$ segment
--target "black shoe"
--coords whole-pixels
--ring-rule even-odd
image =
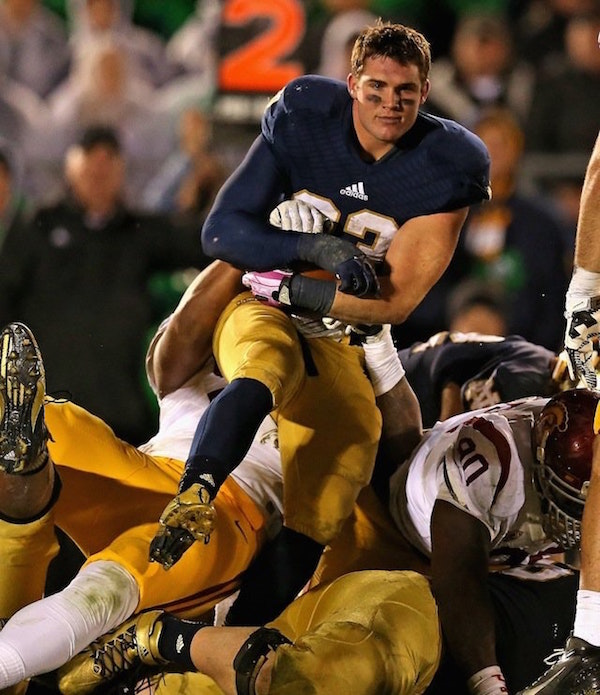
[[[517,695],[593,695],[600,694],[600,647],[593,646],[584,640],[572,636],[567,640],[562,657],[536,681],[525,689],[520,691]]]
[[[41,470],[48,460],[48,456],[46,443],[48,435],[44,420],[45,373],[41,355],[33,334],[28,327],[20,323],[11,323],[4,328],[0,334],[0,470],[6,473],[26,475]]]

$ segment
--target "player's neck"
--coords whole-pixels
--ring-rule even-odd
[[[381,141],[363,130],[360,132],[355,126],[354,131],[354,142],[361,159],[366,162],[376,162],[384,158],[396,149],[396,144],[392,142]]]

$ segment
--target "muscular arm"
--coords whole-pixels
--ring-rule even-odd
[[[443,421],[457,414],[464,412],[464,407],[461,395],[461,388],[457,383],[451,382],[447,382],[444,386],[441,393],[441,399],[439,420]]]
[[[217,319],[227,304],[242,288],[240,282],[241,273],[227,263],[215,261],[201,272],[184,293],[165,330],[155,336],[147,357],[147,367],[149,376],[155,382],[160,398],[180,387],[203,366],[212,353],[212,338]]]
[[[260,136],[253,144],[242,163],[223,186],[203,227],[202,236],[203,249],[209,256],[227,261],[238,268],[261,271],[287,267],[298,258],[297,246],[301,233],[288,231],[284,234],[267,224],[270,211],[289,193],[283,184],[287,179],[285,173],[281,171],[267,143]]]
[[[470,677],[481,669],[496,664],[494,619],[492,606],[488,593],[486,582],[488,572],[489,536],[487,529],[480,521],[446,501],[437,501],[434,507],[431,524],[432,540],[432,589],[438,605],[442,628],[449,649],[456,662],[463,670],[466,677]]]
[[[596,591],[600,591],[600,535],[597,531],[600,506],[600,434],[594,439],[591,477],[585,504],[582,521],[581,546],[581,562],[580,589]]]
[[[390,272],[389,276],[380,278],[381,296],[377,299],[360,298],[337,292],[330,313],[334,317],[349,323],[363,323],[372,324],[383,323],[400,324],[406,320],[445,271],[454,253],[461,229],[467,216],[467,208],[451,212],[443,213],[411,219],[396,233],[385,259]]]
[[[582,191],[577,231],[575,254],[575,265],[594,272],[600,272],[600,134],[596,141],[588,166]]]

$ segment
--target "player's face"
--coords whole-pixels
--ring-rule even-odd
[[[348,88],[353,100],[353,120],[358,139],[364,150],[376,159],[385,155],[394,145],[415,123],[419,109],[426,99],[429,89],[429,82],[422,83],[417,65],[403,65],[390,58],[374,56],[366,59],[362,73],[357,77],[351,74],[348,78]]]

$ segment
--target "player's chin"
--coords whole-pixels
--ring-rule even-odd
[[[407,127],[403,119],[388,119],[384,120],[380,120],[378,123],[379,138],[383,141],[394,142],[404,135],[407,131]]]

